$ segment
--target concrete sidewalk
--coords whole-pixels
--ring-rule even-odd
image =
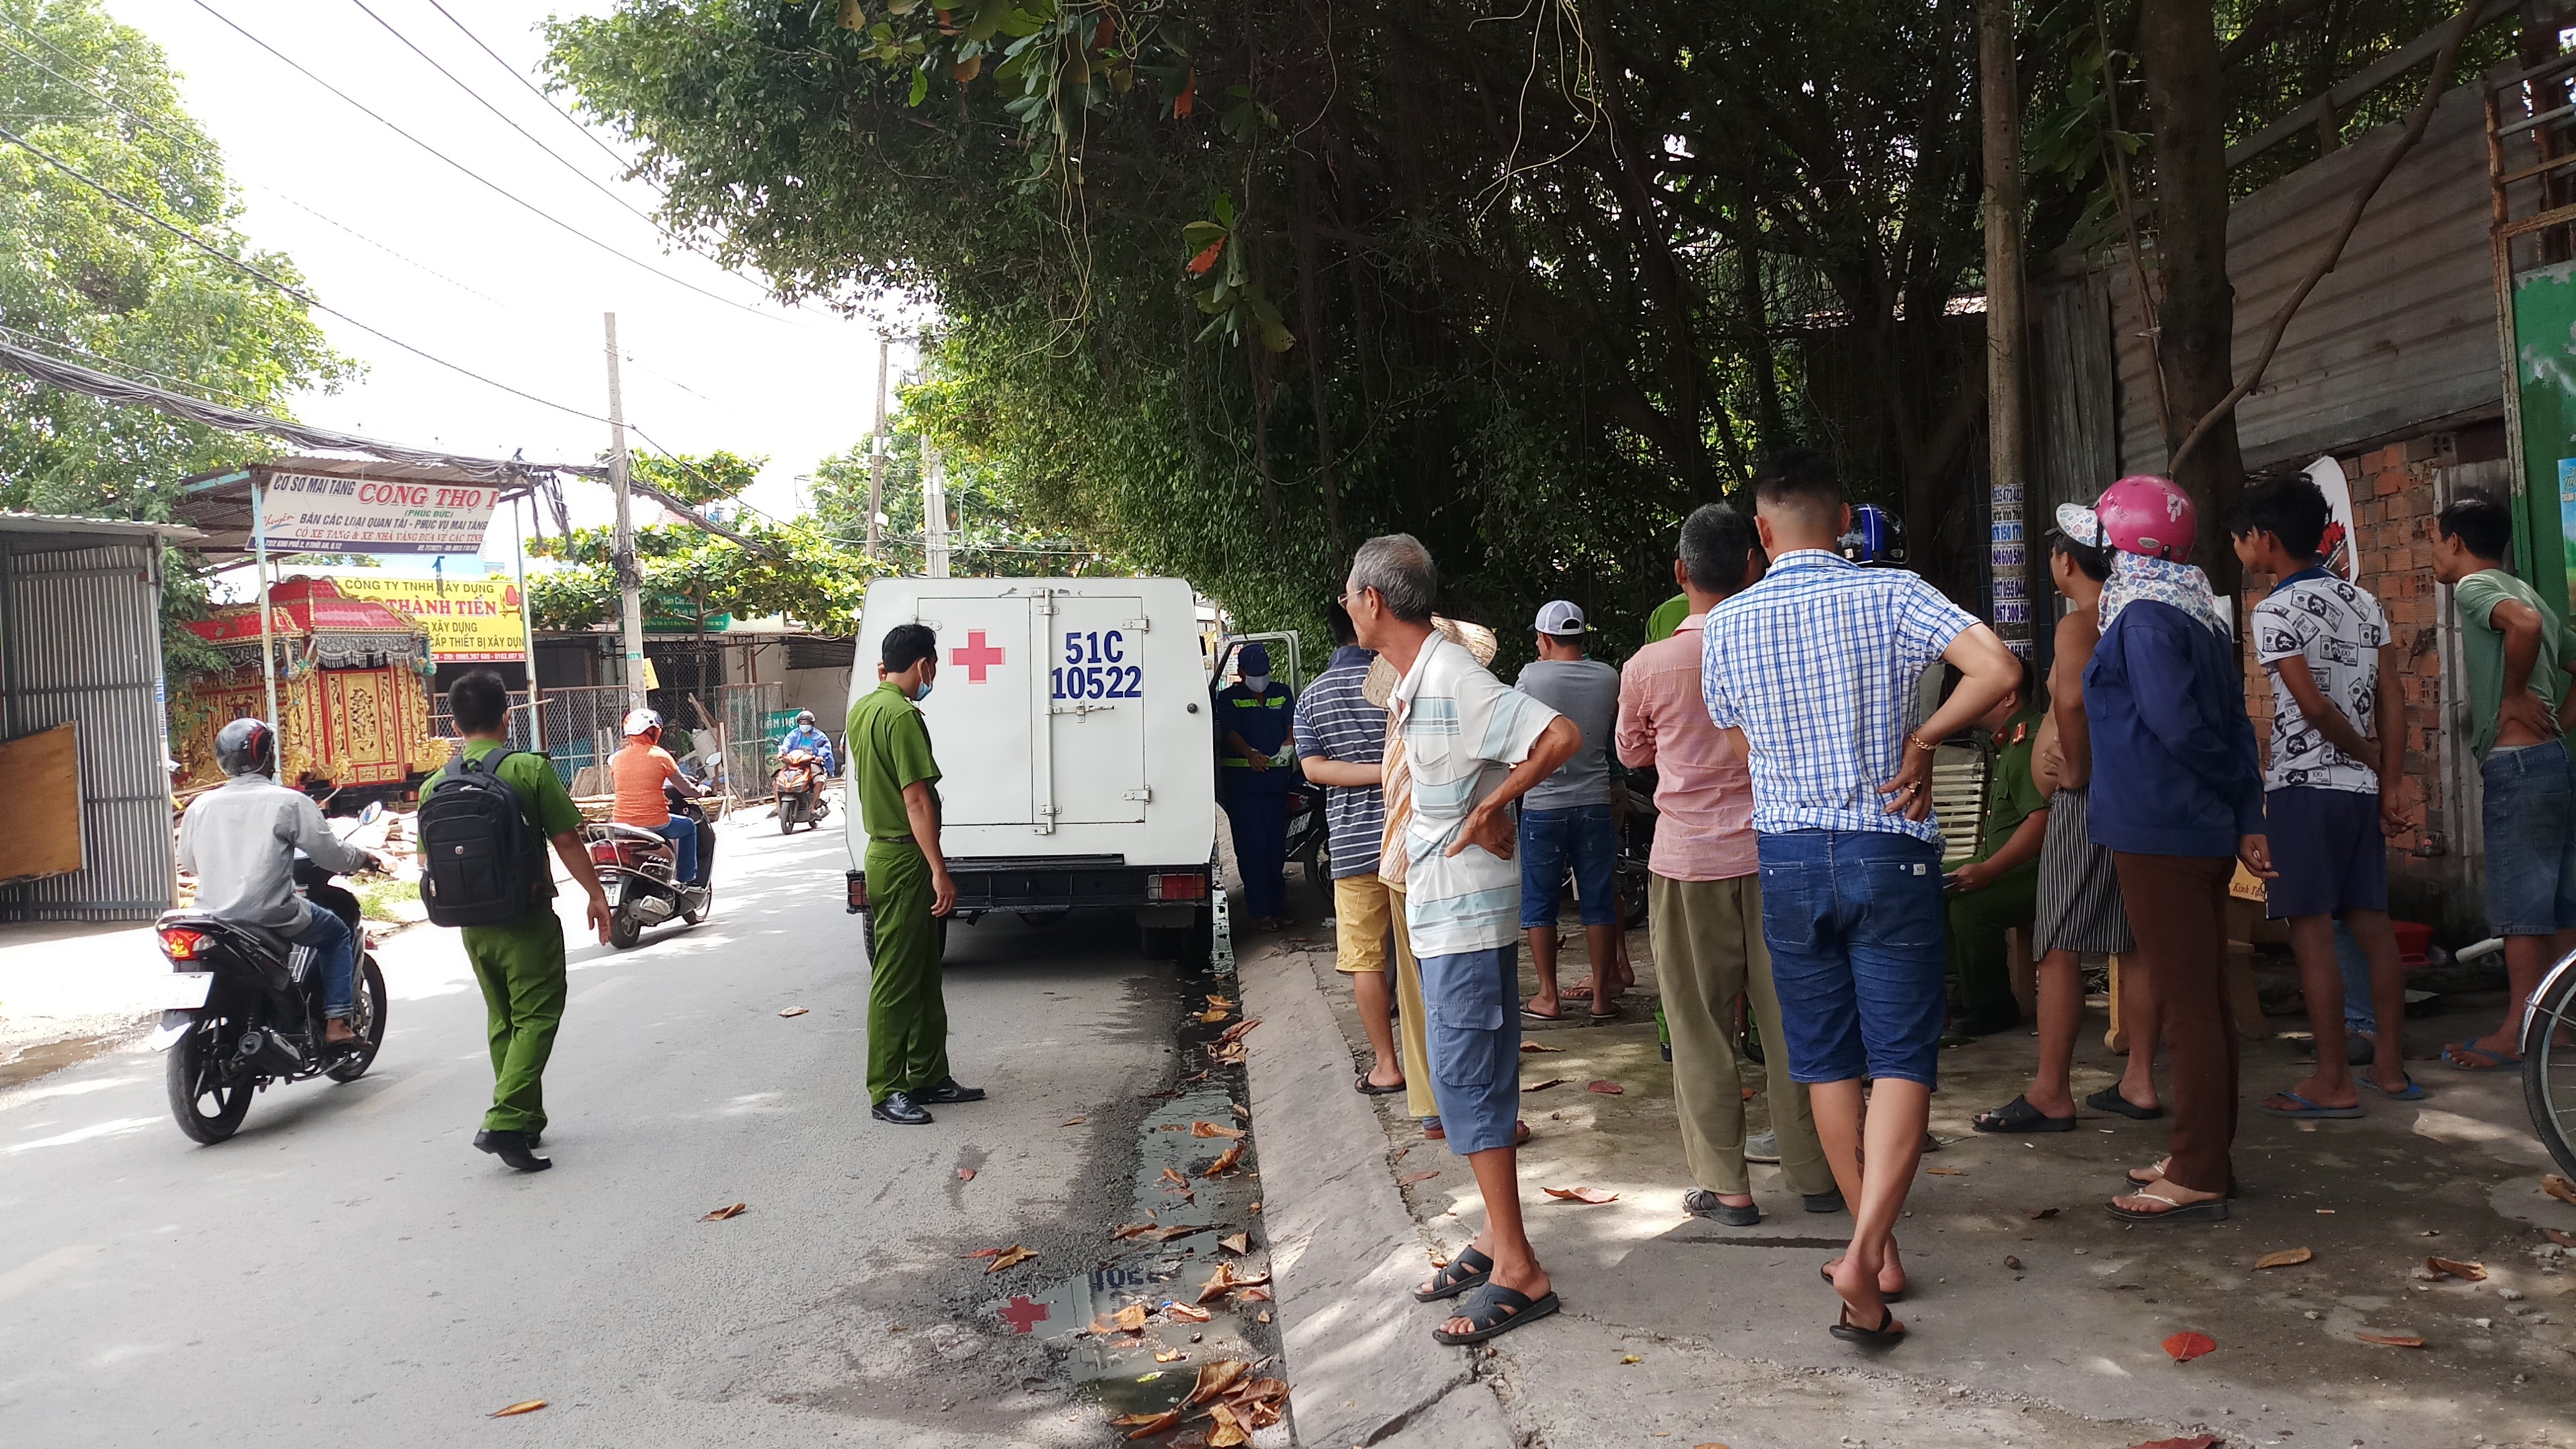
[[[1400,1113],[1349,1088],[1364,1041],[1323,931],[1251,943],[1239,966],[1252,1033],[1252,1083],[1299,1434],[1303,1443],[1813,1446],[2122,1448],[2192,1430],[2237,1445],[2534,1445],[2576,1442],[2576,1277],[2540,1229],[2576,1232],[2576,1208],[2548,1199],[2517,1078],[2418,1066],[2429,1101],[2371,1104],[2364,1121],[2293,1124],[2252,1112],[2251,1101],[2304,1075],[2288,1039],[2248,1046],[2236,1213],[2225,1225],[2129,1228],[2101,1212],[2123,1169],[2159,1155],[2166,1124],[2084,1114],[2078,1132],[2030,1138],[1973,1134],[1968,1118],[2018,1093],[2036,1045],[2025,1031],[1945,1052],[1933,1127],[1946,1146],[1926,1162],[1901,1239],[1915,1288],[1901,1313],[1913,1337],[1874,1356],[1829,1338],[1837,1301],[1815,1275],[1848,1233],[1848,1217],[1807,1215],[1773,1169],[1754,1169],[1763,1223],[1732,1230],[1686,1215],[1670,1084],[1651,1025],[1652,964],[1641,932],[1631,939],[1641,990],[1618,1025],[1539,1028],[1529,1038],[1564,1051],[1524,1057],[1524,1081],[1564,1083],[1526,1100],[1535,1139],[1520,1159],[1531,1228],[1566,1311],[1471,1354],[1430,1342],[1439,1313],[1403,1292],[1476,1232],[1482,1213],[1465,1168]],[[2421,1053],[2495,1019],[2497,1004],[2476,1001],[2408,1030]],[[2096,1016],[2077,1060],[2079,1094],[2112,1080]],[[2427,1255],[2484,1262],[2485,1282],[2415,1277]],[[2218,1351],[2178,1365],[2159,1346],[2185,1329],[2209,1334]],[[1604,1207],[1545,1200],[1537,1189],[1580,1184],[1620,1194]],[[2311,1262],[2256,1273],[2260,1255],[2310,1247]],[[2359,1333],[2422,1336],[2423,1349],[2371,1346]],[[1594,1079],[1619,1083],[1619,1096],[1584,1091]]]

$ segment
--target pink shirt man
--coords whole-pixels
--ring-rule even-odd
[[[1644,646],[1622,669],[1614,744],[1621,762],[1632,768],[1653,767],[1659,772],[1655,803],[1660,814],[1649,863],[1654,874],[1673,880],[1717,881],[1755,874],[1758,864],[1750,774],[1746,759],[1712,723],[1702,697],[1701,678],[1703,613],[1685,617],[1672,637]]]

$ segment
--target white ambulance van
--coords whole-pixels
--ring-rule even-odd
[[[938,635],[938,671],[932,694],[921,705],[940,767],[944,850],[959,891],[954,919],[966,924],[997,910],[1043,925],[1085,906],[1112,908],[1134,916],[1150,958],[1203,960],[1212,943],[1216,797],[1207,670],[1191,584],[1178,579],[905,579],[878,580],[868,590],[856,647],[851,701],[875,688],[882,640],[897,625],[921,622]],[[846,811],[849,910],[865,912],[865,833],[854,795]]]

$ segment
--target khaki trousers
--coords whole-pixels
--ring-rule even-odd
[[[1815,1129],[1806,1086],[1790,1079],[1787,1046],[1763,930],[1759,875],[1715,881],[1681,881],[1653,875],[1649,884],[1649,923],[1657,980],[1673,1045],[1674,1094],[1686,1164],[1695,1186],[1730,1196],[1751,1191],[1744,1154],[1745,1104],[1734,1027],[1734,1004],[1738,994],[1748,996],[1765,1050],[1767,1086],[1783,1176],[1801,1194],[1828,1194],[1836,1185]]]
[[[1406,1083],[1407,1113],[1418,1120],[1439,1114],[1432,1090],[1427,1048],[1426,1018],[1419,965],[1410,945],[1404,888],[1390,883],[1385,886],[1390,906],[1399,1020],[1398,1025],[1399,1055]]]

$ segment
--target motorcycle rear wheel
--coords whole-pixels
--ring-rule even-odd
[[[348,1083],[360,1079],[369,1069],[384,1040],[387,1002],[387,993],[381,973],[372,955],[362,957],[350,1024],[364,1042],[362,1049],[328,1070],[326,1074],[335,1082]]]
[[[711,914],[713,896],[711,884],[698,888],[704,892],[700,909],[693,911],[683,910],[679,917],[687,924],[693,926],[702,922]]]
[[[169,1049],[164,1073],[168,1100],[179,1129],[192,1140],[205,1145],[220,1143],[236,1133],[256,1092],[256,1078],[246,1075],[227,1087],[216,1069],[218,1037],[212,1021],[201,1021]]]
[[[621,950],[631,949],[640,939],[643,928],[629,909],[621,907],[613,912],[610,933],[610,943],[614,949]]]

